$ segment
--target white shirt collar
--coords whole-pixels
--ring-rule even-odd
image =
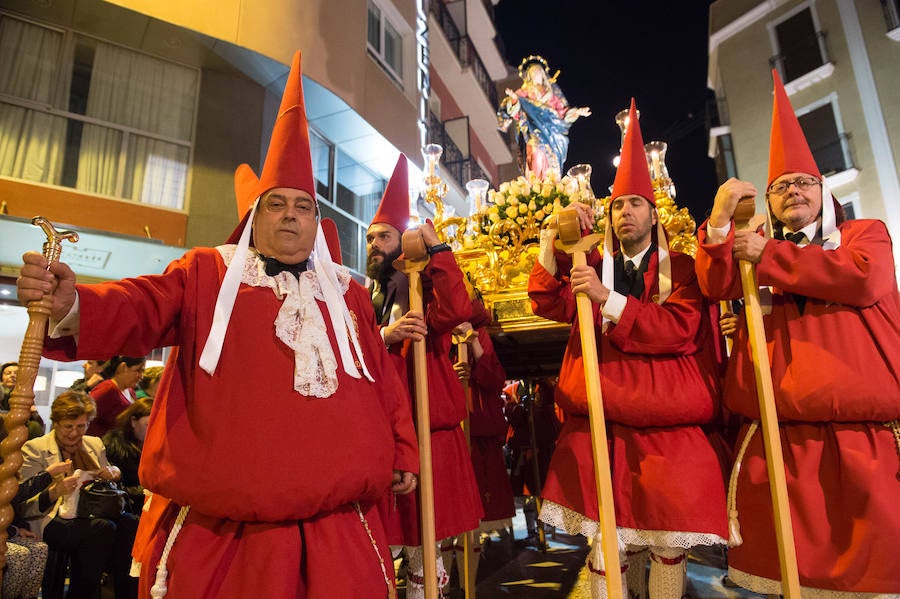
[[[634,264],[635,268],[639,267],[646,253],[649,251],[653,244],[651,243],[644,249],[633,256],[628,256],[624,250],[624,249],[621,250],[624,261],[630,261]]]
[[[790,233],[804,233],[807,242],[797,245],[804,246],[810,243],[815,238],[819,225],[819,221],[818,219],[797,231],[792,231],[788,226],[784,226],[781,233],[786,237]]]

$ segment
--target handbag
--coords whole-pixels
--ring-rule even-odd
[[[80,518],[93,518],[118,519],[126,508],[127,494],[116,482],[96,479],[83,485],[80,490],[76,514]]]

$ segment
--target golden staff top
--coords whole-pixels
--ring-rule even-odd
[[[78,242],[79,238],[78,234],[74,231],[64,230],[57,231],[51,222],[41,216],[37,216],[32,219],[32,224],[41,228],[44,232],[47,238],[42,247],[43,256],[48,260],[48,270],[51,263],[58,262],[61,253],[63,240],[68,240],[74,243]]]

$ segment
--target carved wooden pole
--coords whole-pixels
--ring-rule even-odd
[[[34,383],[38,374],[42,350],[53,299],[52,295],[46,294],[41,300],[28,302],[27,308],[29,319],[19,356],[17,381],[10,397],[10,411],[2,418],[6,435],[0,443],[0,456],[2,460],[0,467],[0,549],[0,583],[2,583],[2,569],[6,564],[6,552],[7,528],[14,518],[14,509],[10,504],[18,490],[18,474],[23,462],[21,448],[28,436],[25,424],[30,416],[34,398]],[[48,238],[43,245],[43,254],[49,265],[59,260],[63,240],[78,242],[78,234],[71,231],[57,231],[49,221],[40,216],[33,218],[32,223],[41,227]]]
[[[611,476],[611,471],[602,398],[592,302],[586,294],[579,292],[576,296],[577,310],[588,402],[589,416],[602,543],[602,551],[606,576],[608,596],[613,599],[622,598],[622,583]],[[573,266],[586,265],[586,253],[600,243],[601,235],[593,234],[582,237],[576,213],[572,210],[564,210],[558,216],[559,236],[556,247],[572,255]]]
[[[739,260],[739,269],[745,302],[744,306],[745,316],[760,408],[760,423],[762,431],[774,520],[782,583],[782,595],[787,599],[801,599],[800,587],[792,525],[775,400],[755,267],[750,261]],[[753,198],[742,198],[734,214],[735,229],[747,229],[755,210]]]
[[[475,542],[474,531],[467,531],[463,536],[463,556],[462,579],[466,599],[474,599],[476,595],[476,570],[473,563]],[[463,376],[461,380],[466,398],[466,417],[463,426],[467,445],[471,453],[470,415],[473,410],[473,399],[468,376]],[[457,345],[458,361],[468,364],[468,353],[469,345],[477,334],[474,329],[470,329],[463,334],[453,334],[453,343]]]
[[[425,595],[426,599],[437,599],[439,594],[437,583],[434,497],[427,370],[425,340],[413,341],[416,420],[420,458],[419,494],[420,538],[423,549],[423,572]],[[394,267],[409,277],[409,303],[410,309],[424,314],[423,301],[423,292],[420,273],[428,264],[428,254],[420,231],[415,229],[404,231],[401,241],[403,258],[394,261]]]

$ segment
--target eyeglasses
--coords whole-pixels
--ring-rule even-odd
[[[783,195],[788,191],[791,185],[795,185],[799,190],[804,191],[816,185],[820,185],[821,181],[813,177],[796,177],[798,178],[778,182],[771,185],[768,189],[768,193],[778,195]]]

